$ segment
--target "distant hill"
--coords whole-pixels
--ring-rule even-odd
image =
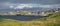
[[[60,8],[53,8],[55,9],[46,10],[49,12],[60,11]]]
[[[42,11],[51,10],[48,8],[30,8],[18,9],[13,9],[8,8],[4,9],[0,9],[0,12],[4,12],[15,11],[22,11],[20,10],[25,11]]]

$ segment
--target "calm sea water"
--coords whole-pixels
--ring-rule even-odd
[[[28,21],[40,18],[43,18],[43,16],[0,16],[0,18],[9,19],[19,20],[24,21]]]

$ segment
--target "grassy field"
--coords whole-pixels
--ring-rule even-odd
[[[58,13],[53,13],[53,14],[45,18],[40,18],[35,20],[29,21],[22,21],[10,19],[0,19],[0,26],[60,26],[60,12],[56,12]]]

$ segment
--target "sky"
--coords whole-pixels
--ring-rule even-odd
[[[11,9],[18,9],[31,8],[37,7],[40,8],[60,8],[60,0],[0,0],[0,9],[8,9],[6,8]]]

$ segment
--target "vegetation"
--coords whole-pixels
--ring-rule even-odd
[[[47,23],[46,26],[60,26],[60,12],[56,12],[54,13],[51,15],[50,15],[47,17],[41,19],[40,17],[40,19],[36,19],[37,22],[37,20],[40,21]]]
[[[3,22],[4,20],[5,19],[1,19],[0,17],[0,22]]]
[[[57,12],[53,13],[53,14],[48,16],[48,17],[36,19],[37,20],[27,21],[21,21],[9,19],[4,19],[6,20],[1,19],[0,22],[1,23],[0,26],[60,26],[60,12]],[[3,23],[2,24],[2,22],[3,22]]]

